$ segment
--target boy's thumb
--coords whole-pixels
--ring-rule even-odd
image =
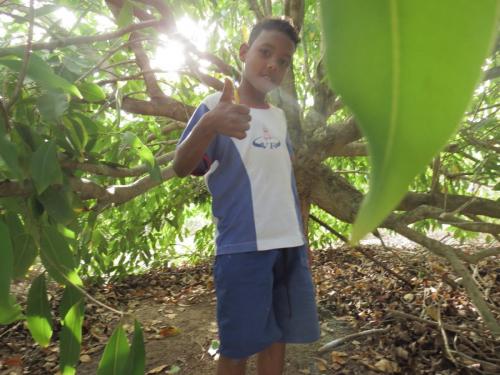
[[[233,85],[230,79],[226,78],[224,82],[224,85],[221,97],[220,98],[220,102],[229,102],[229,103],[233,102],[234,94],[234,90]]]

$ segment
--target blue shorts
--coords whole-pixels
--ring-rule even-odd
[[[275,342],[294,343],[308,343],[318,340],[320,334],[315,299],[314,287],[308,265],[307,251],[305,247],[301,247],[234,254],[216,255],[214,274],[217,302],[217,315],[220,343],[220,354],[228,358],[241,359],[261,351]]]

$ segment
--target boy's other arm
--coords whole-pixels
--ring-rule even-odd
[[[217,106],[202,116],[189,135],[178,147],[176,151],[173,163],[173,168],[178,177],[183,177],[189,175],[196,167],[202,159],[206,150],[217,134],[220,134],[241,139],[246,138],[246,132],[249,128],[249,123],[251,119],[248,107],[238,104],[233,104],[233,87],[231,81],[226,79],[221,97]]]
[[[176,151],[173,163],[173,168],[177,176],[184,177],[191,173],[201,161],[206,150],[215,137],[216,133],[213,126],[211,117],[208,111],[195,126],[192,131],[188,136],[178,147]]]

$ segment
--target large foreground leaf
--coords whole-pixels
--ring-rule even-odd
[[[8,324],[18,318],[20,314],[20,308],[15,304],[14,300],[10,295],[10,285],[13,273],[13,254],[11,241],[9,231],[9,229],[2,219],[0,219],[0,259],[2,260],[0,263],[0,324]]]
[[[416,175],[420,173],[456,130],[480,77],[481,69],[495,34],[500,2],[496,0],[425,0],[413,1],[391,0],[322,0],[321,7],[329,78],[333,88],[351,109],[368,141],[372,167],[369,193],[363,202],[353,228],[352,241],[355,242],[382,222],[389,212],[395,208],[406,192],[409,184]]]
[[[0,253],[2,261],[0,263],[0,304],[7,300],[10,292],[10,285],[13,273],[13,257],[12,244],[10,236],[9,229],[2,219],[0,219]]]
[[[126,364],[130,349],[125,333],[122,327],[118,326],[109,340],[106,346],[97,371],[97,375],[120,375],[124,374]]]
[[[143,332],[141,327],[137,319],[134,324],[134,333],[131,346],[130,351],[125,369],[127,375],[140,375],[144,374],[145,368],[145,350]]]
[[[26,230],[18,215],[10,213],[5,216],[6,225],[8,225],[13,248],[13,278],[19,278],[24,276],[36,258],[37,252],[36,245],[31,235]]]
[[[35,340],[40,346],[45,347],[49,344],[52,336],[52,323],[51,310],[47,295],[47,292],[45,280],[45,275],[42,274],[33,281],[28,294],[27,319],[29,331]]]
[[[61,302],[59,310],[62,324],[60,336],[60,368],[62,375],[72,375],[76,373],[76,367],[78,363],[80,355],[82,335],[82,327],[84,315],[84,301],[82,293],[72,285],[68,285],[65,289]]]
[[[65,237],[54,227],[44,227],[42,233],[40,250],[42,262],[49,273],[55,280],[61,284],[67,285],[71,284],[81,286],[82,282],[77,273],[76,268],[76,262]]]

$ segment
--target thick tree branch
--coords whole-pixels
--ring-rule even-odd
[[[479,262],[481,260],[487,257],[500,255],[500,247],[494,247],[496,248],[491,248],[482,250],[477,252],[478,253],[471,254],[467,256],[469,263],[475,264]]]
[[[452,225],[459,228],[469,231],[485,233],[489,233],[495,235],[500,233],[500,225],[492,223],[482,222],[471,222],[459,218],[440,208],[424,205],[422,205],[404,215],[404,221],[406,225],[425,219],[431,218],[439,221],[443,223]]]
[[[304,17],[304,0],[285,0],[285,15],[291,18],[296,29],[299,33],[302,28]]]
[[[488,80],[492,80],[500,76],[500,66],[496,66],[492,68],[491,68],[485,72],[483,79],[484,81]]]
[[[159,98],[149,101],[140,100],[127,97],[123,99],[122,106],[122,110],[131,113],[154,116],[164,116],[182,122],[186,122],[194,111],[194,107],[186,105],[169,97]]]
[[[50,50],[63,47],[80,45],[85,44],[89,44],[100,41],[105,41],[116,38],[134,31],[159,25],[164,21],[161,20],[151,20],[127,26],[114,32],[88,36],[72,37],[56,41],[41,43],[33,43],[31,47],[31,51],[40,50]],[[26,45],[20,45],[0,49],[0,57],[6,56],[17,52],[26,48]]]
[[[82,163],[70,160],[60,162],[63,168],[74,170],[78,170],[97,175],[120,178],[125,177],[130,177],[141,176],[148,172],[148,165],[142,165],[132,168],[115,167],[103,164]],[[160,166],[164,165],[173,160],[174,152],[170,152],[155,159],[157,163]]]
[[[207,86],[212,88],[218,91],[222,91],[224,84],[223,82],[216,78],[204,73],[200,71],[197,64],[190,58],[187,59],[187,64],[191,73],[191,75]]]
[[[4,124],[6,132],[10,132],[11,127],[10,126],[10,122],[8,114],[1,97],[0,98],[0,127],[2,123]]]
[[[449,211],[453,211],[463,206],[461,213],[463,214],[482,215],[494,218],[500,218],[500,202],[484,198],[473,197],[457,195],[447,195],[439,193],[433,195],[421,193],[411,193],[411,192],[406,195],[398,206],[396,210],[405,211],[411,211],[417,208],[417,207],[425,205],[437,207]]]
[[[30,195],[32,191],[28,184],[18,182],[10,181],[0,181],[0,198],[9,197],[25,197]]]
[[[256,0],[247,0],[248,2],[249,7],[254,13],[257,19],[258,20],[262,20],[264,17],[264,13],[260,6]]]
[[[360,139],[362,134],[357,125],[355,119],[352,117],[345,122],[331,126],[316,129],[311,140],[309,148],[314,154],[314,158],[319,161],[323,160],[338,153],[349,144]]]
[[[168,167],[161,170],[161,182],[156,181],[148,175],[143,177],[132,183],[127,185],[114,185],[104,188],[97,184],[90,181],[76,178],[71,178],[70,183],[74,191],[78,192],[82,199],[97,199],[100,206],[107,206],[112,204],[116,206],[124,203],[136,197],[145,193],[151,189],[170,179],[176,175],[172,167]]]
[[[136,62],[140,69],[143,74],[144,80],[148,94],[152,99],[159,98],[164,98],[165,96],[158,83],[155,74],[151,70],[151,66],[147,55],[140,41],[141,36],[138,32],[134,32],[130,34],[130,39],[131,43],[130,46],[136,57]]]
[[[333,156],[342,157],[351,157],[364,156],[368,156],[368,151],[366,143],[362,142],[352,142],[344,146],[332,148],[331,152],[330,157],[335,157]]]
[[[323,58],[318,63],[315,71],[316,75],[314,81],[313,79],[312,91],[314,102],[313,106],[308,115],[309,119],[306,118],[306,127],[311,128],[318,128],[314,123],[318,122],[323,125],[326,124],[327,119],[332,113],[332,104],[335,102],[336,96],[327,84],[327,81]],[[313,125],[310,125],[309,122],[313,122]]]

